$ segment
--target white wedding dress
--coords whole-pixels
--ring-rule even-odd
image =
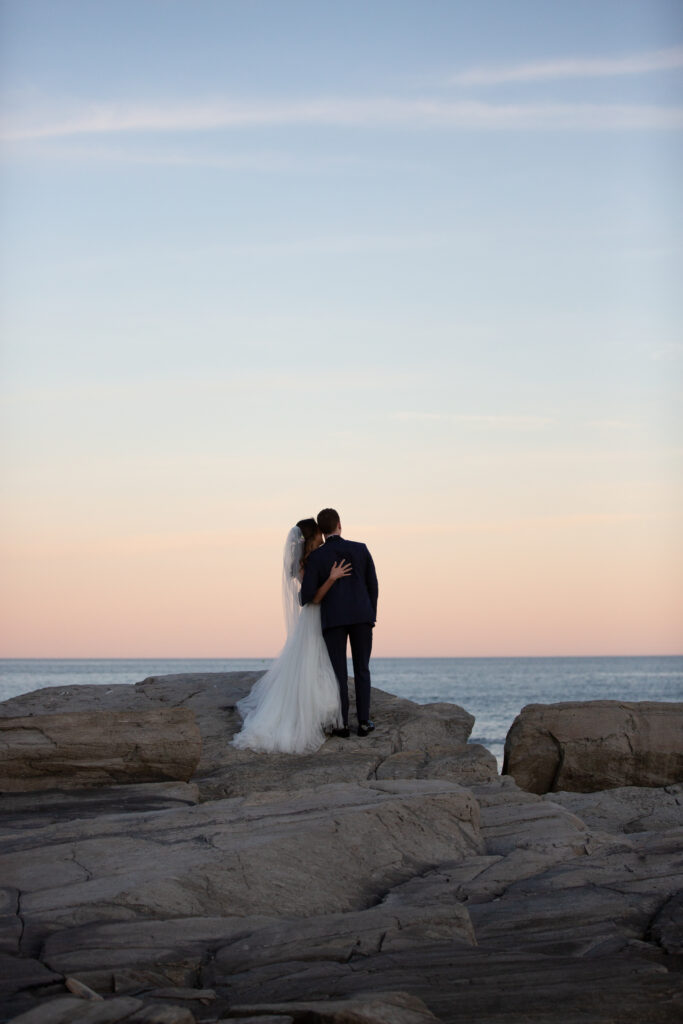
[[[274,663],[254,686],[248,695],[236,704],[243,721],[242,730],[231,740],[234,747],[262,752],[311,753],[317,750],[325,740],[325,733],[341,725],[339,688],[322,635],[320,605],[309,604],[301,608],[299,601],[301,556],[303,552],[303,537],[298,527],[294,527],[288,535],[283,562],[283,601],[288,633],[286,644]]]

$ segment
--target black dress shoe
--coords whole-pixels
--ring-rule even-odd
[[[357,733],[357,735],[363,737],[369,735],[375,728],[374,722],[370,720],[363,722],[359,722]]]
[[[345,726],[341,728],[336,728],[332,730],[332,736],[343,738],[350,738],[350,730],[348,726]]]

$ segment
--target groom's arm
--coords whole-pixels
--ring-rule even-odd
[[[366,585],[376,617],[378,600],[378,582],[374,562],[368,549],[366,548],[367,557],[365,575],[365,579]]]

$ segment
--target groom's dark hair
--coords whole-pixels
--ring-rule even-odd
[[[317,517],[317,523],[322,533],[326,536],[333,534],[341,520],[337,511],[331,508],[321,510]]]

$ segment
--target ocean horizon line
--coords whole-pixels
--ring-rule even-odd
[[[489,655],[485,654],[471,655],[457,654],[417,655],[374,655],[372,661],[390,660],[394,661],[429,660],[539,660],[562,659],[589,660],[622,658],[626,659],[645,658],[683,658],[683,651],[679,652],[575,654],[501,654]],[[269,655],[132,655],[27,655],[0,655],[0,663],[14,661],[136,661],[141,662],[176,661],[270,661],[278,657],[277,653]]]

